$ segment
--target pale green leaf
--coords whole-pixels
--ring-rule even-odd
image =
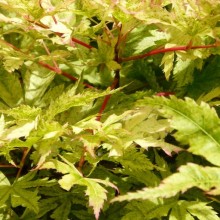
[[[196,217],[200,220],[219,220],[219,218],[217,214],[213,209],[212,207],[207,205],[206,203],[202,202],[194,201],[196,202],[185,202],[187,205],[187,211],[192,215]]]
[[[173,151],[177,153],[183,150],[182,149],[182,148],[176,146],[172,144],[166,142],[162,140],[159,140],[155,138],[151,137],[147,137],[142,139],[137,139],[133,141],[142,147],[142,148],[147,149],[150,147],[160,147],[167,155],[171,156]]]
[[[18,107],[5,110],[0,110],[0,112],[1,112],[8,115],[12,116],[14,119],[18,120],[22,120],[26,121],[29,120],[33,120],[41,113],[41,109],[39,108],[33,108],[35,107],[31,108],[30,106],[26,105],[22,105],[18,106]]]
[[[11,219],[13,215],[13,220],[19,220],[19,216],[11,209],[5,204],[2,206],[0,206],[0,219],[8,220],[12,220]]]
[[[0,188],[0,206],[4,205],[9,198],[12,191],[11,187],[7,185],[1,185]]]
[[[157,41],[165,40],[166,38],[166,34],[163,32],[161,32],[157,30],[149,30],[150,36],[148,36],[144,37],[141,41],[140,40],[135,48],[135,53],[139,54],[141,53],[148,48],[149,48],[156,45]]]
[[[24,61],[19,57],[5,57],[4,59],[5,61],[3,63],[5,69],[10,73],[20,68],[20,67],[23,63]]]
[[[38,122],[37,121],[37,120],[29,122],[26,123],[24,122],[18,125],[12,127],[6,130],[5,131],[2,135],[1,138],[5,140],[11,140],[9,141],[22,137],[27,137],[34,128],[36,128]]]
[[[22,88],[17,75],[16,77],[16,74],[7,72],[1,68],[0,75],[0,97],[8,106],[13,107],[19,104],[23,101],[23,95]]]
[[[128,220],[133,219],[137,220],[148,219],[158,218],[160,217],[167,216],[169,211],[172,207],[176,205],[176,201],[172,199],[173,200],[157,199],[149,199],[151,200],[132,201],[128,203],[125,208],[129,211],[128,212],[122,219],[123,220]]]
[[[181,60],[179,58],[174,68],[173,73],[174,80],[177,82],[177,86],[180,87],[184,86],[188,84],[192,83],[193,79],[193,72],[195,68],[196,64],[194,63],[197,62],[189,59],[185,60]]]
[[[104,202],[107,198],[106,194],[107,192],[102,186],[95,181],[91,179],[87,179],[86,185],[87,187],[86,191],[86,195],[89,196],[89,205],[93,207],[94,213],[97,220],[99,217],[100,210],[102,209]]]
[[[187,211],[185,207],[182,207],[181,205],[177,205],[173,207],[171,211],[169,216],[169,220],[194,220],[194,217]]]
[[[84,178],[80,172],[68,161],[65,158],[61,157],[63,161],[67,162],[65,163],[56,160],[52,160],[49,162],[47,162],[40,168],[55,169],[59,172],[65,174],[58,182],[62,188],[69,191],[72,187],[72,186],[77,184],[78,185],[86,186],[87,187],[86,191],[86,195],[90,196],[89,197],[89,205],[93,207],[95,216],[97,220],[98,219],[100,211],[103,206],[104,202],[107,198],[106,194],[107,192],[98,182],[114,188],[117,189],[117,187],[106,180],[92,179],[88,178]]]
[[[178,173],[175,173],[164,179],[162,183],[158,187],[152,188],[145,188],[141,191],[138,191],[133,193],[129,193],[126,195],[120,196],[112,200],[115,201],[120,201],[136,199],[141,199],[166,198],[172,197],[181,192],[182,193],[189,189],[193,187],[197,187],[203,190],[208,192],[210,190],[214,187],[218,189],[220,188],[220,168],[212,167],[204,167],[194,164],[190,163],[180,167]]]
[[[184,144],[189,144],[190,146],[188,150],[193,153],[204,157],[210,162],[216,165],[220,166],[220,159],[219,161],[220,153],[220,120],[217,114],[214,109],[209,107],[209,105],[203,102],[199,106],[196,102],[189,98],[184,99],[186,100],[177,99],[177,98],[173,96],[169,99],[162,97],[146,98],[144,102],[153,105],[161,106],[160,110],[163,116],[164,116],[170,120],[170,126],[178,131],[174,134],[177,140]]]
[[[45,163],[41,166],[41,169],[56,169],[57,171],[62,173],[65,174],[58,182],[62,188],[69,191],[75,183],[76,184],[80,184],[80,182],[82,178],[82,174],[76,169],[74,165],[73,165],[69,162],[63,157],[61,157],[66,163],[61,162],[57,160],[51,160]]]
[[[46,114],[49,119],[51,119],[58,114],[67,110],[71,108],[72,107],[81,106],[85,106],[97,98],[105,96],[109,94],[115,93],[117,91],[112,91],[108,90],[100,92],[101,91],[94,91],[86,90],[81,94],[75,94],[75,87],[72,87],[72,88],[60,95],[55,101],[51,102],[51,103]]]
[[[125,169],[131,170],[131,171],[135,172],[138,170],[152,170],[158,167],[154,165],[153,165],[149,159],[148,159],[146,155],[143,154],[143,152],[140,152],[135,149],[132,147],[125,149],[123,156],[117,158],[117,159]]]
[[[48,90],[45,94],[41,100],[40,107],[43,107],[49,105],[51,101],[55,99],[62,93],[64,89],[64,85],[62,84],[57,86],[56,86]]]
[[[197,100],[198,104],[199,103],[203,101],[204,102],[208,102],[215,98],[219,97],[220,95],[220,87],[217,87],[211,90],[211,91],[205,94],[203,93]]]
[[[213,220],[217,220],[220,218],[216,215],[218,214],[212,209],[212,207],[207,205],[206,203],[197,201],[187,201],[179,200],[176,205],[172,207],[170,214],[169,220],[179,220],[190,219],[194,220],[195,218],[193,217],[195,217],[200,220],[208,220],[206,219]]]
[[[49,85],[52,81],[54,79],[55,73],[52,72],[42,67],[41,67],[34,63],[29,61],[30,62],[26,62],[27,70],[24,75],[25,98],[25,102],[28,104],[34,104],[41,99],[47,89]]]
[[[5,204],[5,203],[8,199],[10,195],[11,191],[11,188],[10,183],[6,176],[1,172],[0,173],[0,207]]]
[[[171,72],[173,69],[174,56],[174,52],[170,52],[166,53],[163,57],[162,62],[161,60],[161,65],[165,66],[164,67],[163,69],[166,79],[168,80],[170,78]]]
[[[106,65],[109,69],[114,71],[117,70],[121,69],[121,65],[119,64],[115,61],[111,60],[112,61],[108,61],[106,64]]]
[[[39,211],[38,202],[38,201],[40,198],[41,197],[37,196],[38,192],[37,190],[34,192],[20,188],[14,186],[11,192],[11,201],[12,207],[16,207],[21,205],[21,206],[29,208],[31,210],[32,210],[37,213]]]
[[[6,176],[1,172],[0,173],[0,186],[5,186],[6,185],[7,186],[8,185],[9,187],[10,183]]]
[[[61,162],[57,160],[51,160],[47,162],[43,164],[44,165],[40,168],[45,169],[45,168],[48,169],[55,169],[59,172],[63,173],[64,174],[71,173],[72,175],[75,174],[77,176],[82,177],[82,174],[77,170],[73,164],[68,164]],[[66,163],[67,160],[62,157]]]
[[[82,177],[71,174],[67,174],[63,176],[58,182],[62,188],[68,191],[74,186],[72,185],[79,184],[79,181]]]

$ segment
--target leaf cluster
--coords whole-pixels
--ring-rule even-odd
[[[220,60],[219,38],[220,4],[214,0],[187,0],[183,1],[169,0],[122,1],[96,0],[40,0],[5,0],[0,2],[0,132],[0,219],[50,219],[61,220],[73,219],[80,220],[103,219],[128,220],[132,219],[191,220],[217,220],[220,216],[219,200],[220,192],[220,130],[219,107],[220,99],[219,77]]]

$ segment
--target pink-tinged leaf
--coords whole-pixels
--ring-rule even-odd
[[[106,194],[107,192],[102,186],[95,181],[91,179],[87,179],[90,181],[87,181],[87,186],[86,195],[90,196],[89,197],[89,206],[93,207],[94,212],[96,220],[97,219],[99,218],[100,210],[102,209],[104,202],[107,198]]]
[[[178,153],[184,149],[181,149],[181,148],[174,145],[166,142],[162,140],[157,140],[151,137],[147,137],[149,138],[139,139],[135,140],[135,143],[142,147],[142,148],[147,149],[150,147],[160,147],[168,156],[172,156],[172,152]]]

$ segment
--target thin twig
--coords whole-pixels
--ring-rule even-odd
[[[38,64],[45,68],[46,68],[57,73],[58,74],[60,74],[73,81],[77,81],[79,79],[75,77],[68,73],[63,71],[57,67],[54,67],[48,64],[41,61],[38,61]],[[18,48],[11,44],[5,41],[0,39],[0,43],[1,42],[8,46],[16,51],[23,53],[21,54],[26,54],[26,53],[22,51]],[[88,88],[94,88],[93,86],[87,83],[82,83]]]
[[[77,81],[79,79],[75,77],[66,72],[61,70],[62,69],[57,69],[57,68],[50,65],[41,61],[38,61],[38,64],[52,71],[62,75],[66,77],[67,78],[68,78],[73,81]],[[88,88],[94,88],[93,86],[87,83],[82,83]]]
[[[114,51],[115,55],[114,60],[115,61],[118,63],[120,58],[119,57],[119,49],[121,38],[121,32],[122,26],[117,25],[119,32],[117,42],[115,46]],[[103,113],[108,103],[111,96],[111,94],[110,94],[106,96],[105,97],[104,99],[101,107],[96,118],[97,121],[100,121]],[[113,90],[119,87],[120,81],[120,70],[118,69],[116,70],[115,71],[115,75],[114,80],[110,88],[112,90]]]
[[[21,159],[19,167],[20,167],[17,173],[16,178],[17,180],[20,176],[20,175],[25,163],[25,160],[31,148],[25,148],[23,151],[22,159]]]
[[[42,43],[43,45],[45,50],[52,60],[53,63],[58,72],[57,73],[59,72],[60,74],[61,72],[60,68],[59,68],[57,63],[53,58],[51,55],[51,54],[48,48],[42,39]]]
[[[106,95],[103,102],[101,107],[96,118],[97,121],[100,121],[103,113],[108,103],[111,96],[111,94],[107,95]],[[113,90],[118,86],[119,82],[119,77],[115,75],[114,81],[113,82],[111,86],[111,90]]]
[[[19,168],[14,165],[7,164],[7,165],[4,164],[0,164],[0,168]]]
[[[85,162],[85,154],[87,151],[85,146],[83,149],[83,152],[78,164],[77,168],[80,172],[81,173],[82,173],[82,169]]]

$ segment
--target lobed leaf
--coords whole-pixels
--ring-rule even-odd
[[[220,166],[220,159],[219,161],[220,153],[220,120],[217,114],[214,109],[209,107],[209,105],[203,102],[199,106],[196,102],[189,98],[185,98],[185,100],[178,99],[173,96],[170,99],[162,97],[146,98],[144,102],[145,103],[153,105],[160,106],[159,110],[163,116],[169,119],[171,127],[176,130],[175,135],[174,133],[175,138],[183,144],[189,144],[189,151],[197,155],[200,155],[204,157],[210,162],[216,165]]]
[[[220,168],[212,167],[203,167],[192,163],[188,163],[188,164],[180,167],[178,173],[175,173],[164,179],[160,185],[154,188],[144,188],[143,190],[132,193],[129,193],[126,195],[119,196],[112,200],[113,202],[118,201],[130,200],[137,199],[142,199],[165,198],[169,198],[174,196],[179,193],[183,193],[187,190],[193,187],[197,187],[211,194],[214,193],[215,195],[215,191],[212,191],[212,188],[219,189],[220,187]]]

